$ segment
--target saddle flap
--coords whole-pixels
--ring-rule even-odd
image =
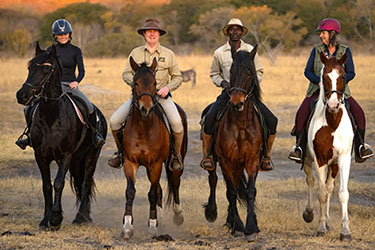
[[[71,102],[74,108],[77,115],[82,123],[83,124],[88,127],[87,123],[89,114],[88,108],[84,100],[77,96],[75,96],[69,93],[66,93],[66,94],[68,98]]]

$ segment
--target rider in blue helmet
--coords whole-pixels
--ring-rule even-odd
[[[53,37],[56,42],[56,47],[57,55],[62,66],[61,81],[62,90],[67,93],[69,93],[82,99],[86,104],[89,114],[86,122],[92,130],[94,145],[98,147],[102,146],[105,142],[102,135],[96,130],[96,123],[97,123],[95,107],[89,100],[84,93],[79,90],[78,86],[84,77],[85,72],[82,53],[80,48],[72,44],[71,45],[72,33],[72,28],[70,23],[64,19],[57,19],[52,25],[52,33]],[[28,134],[28,128],[26,130],[18,139],[16,143],[21,149],[25,149],[27,146],[31,146],[30,140]],[[30,107],[25,107],[25,115],[28,127],[29,129],[31,122]],[[78,66],[78,75],[75,74],[75,71]],[[46,49],[49,51],[51,47]],[[25,139],[22,138],[26,135]]]

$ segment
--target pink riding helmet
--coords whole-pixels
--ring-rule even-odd
[[[341,29],[339,21],[335,19],[331,18],[326,18],[321,21],[316,30],[319,31],[325,31],[323,30],[329,31],[333,30],[337,32],[338,34],[341,33]]]

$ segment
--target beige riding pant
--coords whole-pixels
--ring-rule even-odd
[[[174,104],[173,100],[169,97],[166,99],[162,98],[158,100],[164,110],[165,113],[171,126],[172,131],[176,133],[179,133],[183,131],[183,128],[181,119],[175,104]],[[130,111],[132,101],[132,97],[119,108],[119,109],[114,112],[110,119],[110,126],[112,130],[116,130],[120,129],[122,125],[125,121]]]

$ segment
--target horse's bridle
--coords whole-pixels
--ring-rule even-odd
[[[55,68],[53,64],[47,63],[43,63],[41,64],[35,64],[37,67],[46,66],[50,67],[50,70],[47,76],[41,81],[40,85],[36,86],[33,85],[27,82],[26,82],[22,85],[25,85],[31,88],[32,90],[32,92],[38,92],[38,94],[32,95],[26,103],[27,106],[31,101],[32,100],[39,97],[43,97],[46,101],[47,99],[54,100],[58,100],[62,97],[64,93],[59,96],[60,97],[55,98],[44,96],[43,95],[45,89],[50,80]]]
[[[133,97],[133,102],[140,112],[141,110],[141,108],[139,104],[139,100],[142,96],[146,95],[151,97],[152,99],[152,105],[150,109],[151,110],[158,104],[158,100],[161,98],[157,95],[153,95],[152,93],[148,92],[144,92],[138,95]]]
[[[251,87],[252,88],[248,91],[245,90],[245,89],[238,87],[234,87],[230,88],[230,93],[235,90],[237,90],[244,93],[245,95],[244,103],[252,94],[254,89],[254,84],[252,84]]]
[[[341,97],[339,101],[340,104],[344,104],[344,95],[343,91],[331,90],[329,91],[325,91],[325,96],[323,100],[323,103],[326,104],[327,104],[328,100],[327,96],[330,94],[337,93],[335,94],[341,95]]]

